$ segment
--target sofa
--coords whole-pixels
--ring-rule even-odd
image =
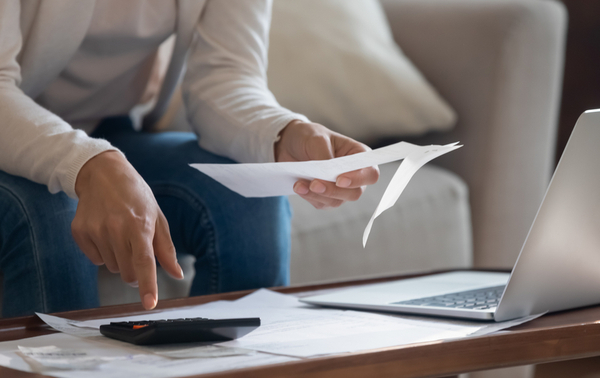
[[[361,242],[362,233],[398,163],[382,165],[379,183],[368,189],[360,200],[332,210],[317,210],[297,196],[290,197],[293,213],[291,279],[294,284],[453,268],[509,268],[514,264],[552,174],[566,30],[566,11],[560,3],[550,0],[381,0],[395,39],[405,53],[458,114],[458,124],[450,131],[406,139],[415,144],[442,144],[459,141],[465,146],[428,164],[415,175],[396,205],[382,214],[375,222],[367,247],[363,249]],[[137,291],[121,282],[119,276],[100,269],[99,289],[102,306],[139,301]],[[193,274],[193,261],[189,256],[180,259],[187,279],[181,281],[173,280],[159,269],[159,299],[187,296]],[[185,130],[184,117],[176,117],[172,129]],[[399,137],[377,141],[381,145],[404,139]]]

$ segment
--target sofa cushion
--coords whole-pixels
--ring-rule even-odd
[[[429,165],[417,172],[394,207],[388,210],[375,220],[366,248],[362,248],[362,234],[384,191],[399,163],[392,163],[380,166],[381,176],[378,183],[368,188],[359,201],[345,204],[339,208],[328,210],[317,210],[297,195],[290,198],[294,212],[292,232],[292,250],[291,275],[292,283],[303,283],[363,277],[376,275],[472,266],[472,250],[470,212],[467,187],[459,177],[449,171]]]
[[[402,52],[394,41],[384,13],[378,0],[274,0],[270,40],[268,78],[269,87],[282,105],[296,112],[304,114],[312,120],[358,140],[367,141],[389,136],[422,134],[426,131],[448,129],[453,125],[455,117],[453,110],[444,102]]]

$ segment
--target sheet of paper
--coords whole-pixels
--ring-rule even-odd
[[[437,145],[419,146],[405,142],[400,142],[379,149],[328,160],[299,162],[248,164],[189,164],[193,167],[214,179],[231,190],[245,197],[262,197],[294,195],[293,186],[298,179],[319,179],[334,182],[340,174],[351,171],[404,159],[393,177],[363,234],[363,247],[365,246],[375,218],[394,205],[413,175],[426,163],[442,155],[461,147],[458,142],[442,146]]]
[[[161,318],[175,318],[199,316],[209,318],[244,317],[261,317],[261,327],[241,339],[223,343],[219,345],[253,350],[276,354],[306,358],[319,355],[334,354],[438,340],[444,340],[465,337],[476,333],[480,335],[493,332],[519,324],[530,319],[520,319],[516,321],[489,324],[478,322],[460,322],[429,318],[391,316],[374,313],[320,308],[303,304],[295,297],[262,289],[236,301],[212,303],[182,310],[175,310],[160,312]],[[109,321],[124,321],[141,320],[149,316],[138,316],[114,319],[93,320],[78,323],[79,327],[96,327]]]
[[[161,377],[179,377],[290,361],[327,354],[348,352],[437,340],[445,340],[489,333],[527,321],[534,317],[509,322],[489,324],[474,322],[439,320],[412,316],[391,316],[372,313],[319,308],[300,303],[296,297],[262,289],[236,301],[219,301],[203,305],[129,317],[86,321],[80,322],[42,314],[37,315],[62,333],[0,343],[0,365],[20,370],[67,378],[84,377],[130,378],[132,376]],[[191,317],[197,316],[216,318],[261,316],[262,325],[259,329],[238,340],[209,346],[194,344],[146,347],[132,345],[98,335],[98,327],[110,321]]]
[[[58,331],[63,332],[75,336],[82,337],[86,337],[101,336],[98,327],[94,328],[84,328],[76,326],[79,322],[46,314],[40,313],[35,313],[39,318],[52,328]]]
[[[306,179],[311,180],[315,178],[334,182],[339,175],[346,172],[399,160],[408,156],[412,153],[422,152],[438,146],[417,146],[403,141],[389,146],[366,152],[328,160],[297,162],[267,163],[233,164],[189,164],[194,168],[206,174],[238,194],[247,197],[261,197],[294,195],[293,184],[299,179]]]
[[[18,345],[18,348],[21,356],[25,356],[25,359],[35,371],[42,372],[48,368],[52,369],[71,370],[92,370],[96,369],[101,365],[112,360],[123,359],[126,357],[105,357],[95,356],[84,350],[78,349],[70,349],[60,348],[53,345],[38,347],[27,347]],[[28,361],[33,359],[33,362]]]
[[[0,365],[22,371],[42,373],[46,375],[65,378],[119,378],[144,377],[155,378],[178,377],[238,369],[248,367],[294,361],[296,358],[254,352],[248,354],[224,355],[208,358],[188,358],[164,356],[150,353],[124,343],[107,344],[96,340],[92,337],[78,337],[63,333],[42,336],[0,343]],[[84,362],[86,357],[90,358],[89,362]]]
[[[155,354],[167,357],[180,359],[181,358],[210,358],[230,356],[247,355],[255,354],[256,351],[248,349],[229,347],[218,345],[207,345],[193,346],[181,344],[175,345],[161,345],[144,347],[144,349],[151,351]]]

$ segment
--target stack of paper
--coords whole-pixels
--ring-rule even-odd
[[[532,318],[488,325],[477,322],[465,322],[393,316],[372,313],[319,308],[300,303],[296,297],[273,292],[263,289],[236,301],[220,301],[197,306],[129,317],[85,321],[81,322],[39,314],[46,323],[64,333],[8,342],[0,343],[0,365],[26,371],[35,371],[59,377],[78,377],[85,371],[86,377],[101,377],[130,378],[131,374],[153,377],[173,377],[293,361],[298,359],[439,340],[445,340],[489,333],[527,321]],[[193,344],[147,347],[135,346],[100,336],[98,327],[112,321],[126,321],[193,317],[213,318],[260,317],[262,324],[258,329],[238,340],[207,346]]]

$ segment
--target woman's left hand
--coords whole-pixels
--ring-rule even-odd
[[[324,160],[353,154],[368,151],[369,147],[352,139],[330,130],[320,124],[304,122],[297,120],[289,123],[280,133],[280,139],[275,145],[275,161],[280,162],[288,162],[314,160]],[[318,209],[337,207],[347,201],[357,201],[364,191],[366,186],[376,183],[379,177],[379,168],[375,166],[341,174],[337,179],[335,183],[317,179],[311,181],[305,180],[299,180],[294,185],[294,191]]]

